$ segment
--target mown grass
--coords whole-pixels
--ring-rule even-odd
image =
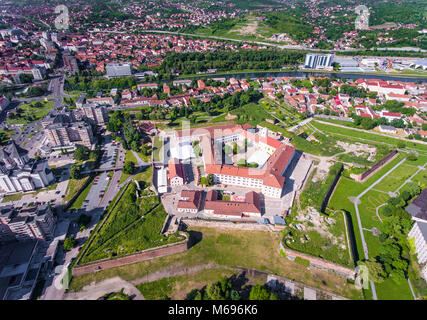
[[[357,138],[373,142],[380,143],[384,143],[390,145],[397,146],[403,142],[408,149],[414,149],[423,152],[427,152],[427,145],[419,144],[421,143],[403,141],[392,137],[388,137],[369,132],[360,131],[349,128],[336,127],[336,126],[320,123],[316,121],[312,121],[311,124],[321,131],[331,134],[339,135],[348,137],[352,137],[353,139],[357,139]]]
[[[63,199],[63,204],[66,205],[75,195],[83,186],[89,177],[88,176],[81,179],[69,179],[66,191],[65,196]]]
[[[352,220],[359,259],[363,259],[364,256],[360,233],[354,205],[349,199],[349,197],[354,197],[358,195],[374,183],[406,156],[400,153],[397,157],[381,169],[370,178],[363,183],[359,183],[344,177],[341,178],[332,198],[329,204],[329,209],[341,209],[349,212]],[[381,223],[376,214],[376,207],[384,203],[390,198],[386,193],[371,190],[361,198],[361,202],[358,206],[363,228],[370,229],[374,227],[378,227]],[[390,279],[386,279],[383,283],[375,284],[378,299],[413,299],[408,283],[404,281],[397,283]],[[369,250],[369,258],[373,258],[377,255],[380,244],[378,236],[374,236],[372,232],[363,229],[364,236]],[[404,163],[393,170],[390,174],[396,181],[389,189],[396,188],[405,183],[405,179],[408,175],[406,169],[411,168]],[[389,183],[386,177],[385,179],[374,187],[374,190]],[[372,293],[370,290],[366,290],[367,298],[372,298]],[[410,170],[412,173],[416,171]]]
[[[178,234],[173,234],[165,237],[160,232],[167,215],[157,196],[140,198],[136,198],[136,188],[135,184],[131,184],[115,208],[102,227],[97,233],[81,260],[82,264],[107,258],[119,257],[141,251],[150,248],[168,244],[183,240]]]
[[[87,187],[81,192],[77,198],[73,203],[69,209],[72,210],[77,210],[81,208],[84,202],[84,201],[87,197],[93,184],[94,180],[90,183],[89,183]]]
[[[38,121],[47,115],[50,111],[54,105],[54,101],[46,101],[40,100],[42,101],[37,101],[19,106],[15,112],[15,113],[21,115],[16,118],[10,118],[5,121],[9,124],[23,124],[30,123]],[[34,105],[38,102],[42,103],[42,107],[39,108]]]
[[[213,269],[208,269],[195,273],[182,276],[171,277],[152,282],[142,283],[136,286],[137,287],[146,300],[155,300],[174,299],[180,300],[185,299],[186,295],[193,289],[200,289],[209,284],[217,281],[224,277],[230,277],[237,272],[223,268],[211,268]]]
[[[73,278],[70,288],[75,291],[90,283],[115,276],[119,276],[129,281],[141,278],[154,271],[173,266],[180,267],[190,267],[202,264],[214,263],[220,266],[235,267],[239,266],[268,272],[283,276],[293,280],[305,283],[311,286],[320,288],[354,299],[362,299],[361,292],[352,285],[347,284],[346,280],[333,274],[315,269],[307,270],[298,264],[280,256],[277,248],[281,238],[281,234],[259,231],[252,231],[205,228],[192,228],[188,230],[192,236],[201,240],[185,252],[150,260],[79,276]]]

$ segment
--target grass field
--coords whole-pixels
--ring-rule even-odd
[[[47,115],[50,111],[54,105],[54,101],[45,101],[41,100],[27,104],[24,104],[18,107],[15,112],[17,118],[11,118],[7,119],[7,124],[24,124],[33,122],[38,121]],[[41,103],[41,107],[36,107],[36,103]]]
[[[132,183],[128,188],[113,211],[103,225],[98,231],[90,245],[85,252],[81,260],[82,264],[106,258],[112,258],[126,255],[150,248],[173,243],[183,239],[175,233],[166,237],[160,234],[163,224],[167,215],[163,207],[159,202],[158,196],[139,198],[136,197],[136,186]]]
[[[376,208],[390,199],[388,191],[394,192],[405,183],[405,180],[415,173],[417,168],[407,164],[411,161],[406,161],[391,172],[389,176],[385,178],[378,184],[361,198],[361,202],[358,206],[362,225],[367,230],[363,230],[364,235],[369,251],[369,258],[375,257],[378,253],[378,249],[380,246],[379,238],[370,231],[374,227],[378,228],[381,222],[376,213]],[[329,204],[329,208],[342,209],[350,213],[354,228],[354,232],[359,260],[364,257],[359,227],[356,216],[354,204],[349,199],[349,197],[354,197],[358,195],[374,183],[403,159],[405,155],[401,153],[397,157],[363,183],[358,183],[347,178],[342,177]],[[386,279],[384,283],[376,284],[377,295],[379,299],[413,299],[407,282],[405,281],[396,284],[392,279]],[[385,217],[380,214],[380,218],[385,219]],[[389,289],[394,286],[393,290]],[[420,173],[426,172],[422,170]],[[417,181],[413,178],[412,181]]]
[[[63,199],[63,204],[66,205],[74,196],[83,186],[89,177],[88,176],[81,179],[69,179],[66,191],[65,196]]]
[[[373,133],[355,130],[348,128],[337,127],[332,125],[323,124],[316,121],[311,121],[311,124],[318,129],[326,133],[333,134],[339,136],[350,137],[355,140],[368,141],[374,143],[382,143],[390,145],[395,147],[400,143],[404,143],[407,149],[411,149],[416,150],[423,153],[427,153],[427,146],[419,143],[413,142],[407,142],[397,139],[380,135]]]
[[[233,110],[229,113],[239,116],[235,121],[240,124],[247,123],[252,124],[250,125],[255,126],[262,122],[266,119],[275,119],[267,113],[262,107],[254,103],[250,103],[239,108]]]
[[[21,200],[21,199],[24,195],[25,194],[21,192],[19,193],[7,195],[4,196],[2,202],[4,202],[17,201]]]
[[[153,139],[153,160],[154,162],[158,162],[162,161],[162,158],[163,156],[161,151],[163,146],[163,142],[160,137],[156,135]]]
[[[136,165],[138,165],[138,161],[137,160],[133,154],[131,150],[126,150],[125,159],[124,163],[125,162],[127,161],[131,161]],[[127,174],[122,171],[120,178],[119,184],[120,184],[122,183],[132,175],[128,174]]]
[[[69,209],[72,210],[80,209],[84,202],[84,201],[88,195],[91,188],[93,184],[94,180],[80,193],[80,194],[77,198],[73,203]]]
[[[294,243],[290,242],[285,243],[291,248],[295,250],[339,264],[345,267],[354,268],[354,263],[353,259],[349,254],[349,249],[347,245],[347,238],[344,217],[339,211],[331,216],[336,222],[328,227],[328,231],[330,234],[326,235],[315,230],[304,231],[300,231],[296,229],[292,229]],[[303,243],[299,240],[305,236],[308,236],[309,240]],[[332,237],[339,239],[336,244],[331,242]],[[343,243],[344,248],[340,247]]]
[[[209,284],[217,281],[224,277],[229,277],[236,273],[229,269],[221,268],[211,268],[196,273],[183,276],[164,278],[160,280],[141,284],[137,286],[146,300],[157,300],[172,299],[183,300],[192,289],[200,289]]]
[[[282,234],[268,232],[218,229],[206,228],[191,228],[188,232],[194,237],[201,239],[198,243],[191,247],[188,251],[152,260],[145,261],[80,276],[73,278],[70,288],[75,291],[92,282],[112,277],[117,276],[129,281],[142,277],[152,272],[171,266],[182,267],[191,267],[211,262],[220,266],[235,267],[240,266],[270,272],[311,286],[320,288],[354,299],[362,299],[361,292],[352,285],[347,284],[346,280],[333,274],[315,269],[307,270],[296,263],[282,257],[277,249]]]

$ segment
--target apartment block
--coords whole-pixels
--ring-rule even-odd
[[[91,126],[84,122],[78,122],[74,123],[53,124],[46,127],[45,131],[47,135],[49,142],[52,147],[79,146],[85,146],[91,149],[94,142],[94,139]]]

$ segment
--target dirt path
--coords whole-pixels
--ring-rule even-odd
[[[124,288],[124,293],[132,297],[133,300],[144,300],[144,298],[137,288],[129,282],[124,280],[119,277],[114,277],[101,281],[97,283],[93,283],[84,287],[81,291],[74,293],[68,293],[64,295],[64,300],[95,300],[101,297],[106,294],[119,291]]]

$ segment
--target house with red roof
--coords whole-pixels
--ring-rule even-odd
[[[180,199],[177,206],[177,211],[183,213],[196,213],[199,211],[201,203],[202,195],[202,191],[198,190],[182,190],[181,193]]]
[[[168,163],[168,170],[169,168],[168,176],[169,182],[171,186],[181,186],[185,184],[186,182],[185,171],[183,166],[178,159],[174,158],[171,158]]]
[[[218,200],[218,194],[216,190],[211,190],[207,192],[205,204],[204,209],[205,213],[212,214],[219,217],[223,217],[227,218],[232,217],[240,218],[247,217],[261,217],[261,213],[260,198],[259,194],[253,191],[246,193],[244,201],[228,201]]]

